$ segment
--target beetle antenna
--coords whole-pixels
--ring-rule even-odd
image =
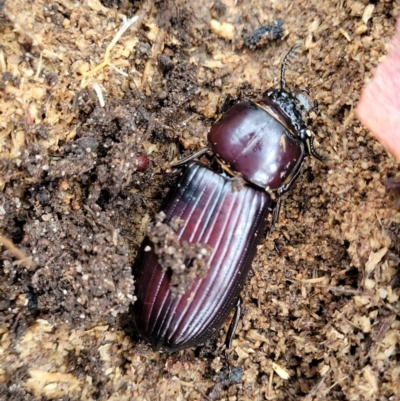
[[[295,58],[299,52],[301,46],[301,42],[297,40],[292,46],[284,58],[281,67],[280,88],[282,90],[284,89],[286,85],[285,78],[285,74],[286,68]]]

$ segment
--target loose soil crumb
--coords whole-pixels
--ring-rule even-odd
[[[160,2],[41,0],[0,2],[0,235],[8,241],[0,245],[0,400],[8,400],[205,400],[400,400],[399,344],[400,340],[400,214],[395,193],[384,186],[384,180],[400,180],[399,165],[353,116],[362,89],[386,54],[400,9],[399,3],[390,1],[238,1],[226,0],[190,2],[181,0]],[[301,40],[303,50],[287,70],[286,79],[289,90],[307,89],[320,106],[311,123],[317,151],[330,156],[330,165],[307,159],[303,174],[285,198],[276,229],[259,246],[251,277],[243,292],[243,315],[227,357],[234,380],[227,376],[228,367],[220,351],[229,322],[204,346],[174,354],[156,353],[134,333],[128,310],[134,301],[134,279],[130,269],[149,222],[177,177],[165,172],[170,165],[207,146],[206,135],[226,98],[256,100],[270,87],[278,87],[281,60],[292,45]],[[243,45],[243,37],[278,20],[283,21],[281,39],[259,43],[254,50]],[[106,50],[123,24],[135,16],[139,16],[110,49],[108,64],[93,75],[87,74],[104,61]]]
[[[149,223],[146,228],[146,234],[153,245],[144,251],[153,251],[158,257],[158,262],[164,271],[171,271],[170,289],[172,296],[176,297],[185,293],[191,286],[196,278],[204,278],[209,268],[207,261],[212,252],[212,247],[206,244],[196,243],[189,243],[186,241],[180,241],[178,233],[183,226],[185,221],[176,217],[174,217],[167,222],[165,213],[161,212],[155,216],[155,223]]]
[[[283,32],[282,25],[283,27],[283,21],[279,20],[274,20],[272,25],[265,25],[258,28],[249,34],[243,36],[244,45],[248,47],[253,50],[264,45],[268,44],[269,41],[281,39]]]

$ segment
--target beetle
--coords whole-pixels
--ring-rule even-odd
[[[227,335],[228,347],[240,314],[240,293],[247,279],[258,243],[267,228],[268,217],[272,214],[271,228],[278,215],[281,195],[287,191],[298,177],[306,157],[310,155],[324,162],[324,159],[314,148],[313,136],[306,123],[308,105],[303,105],[301,98],[286,90],[285,69],[299,47],[295,43],[284,58],[281,68],[280,89],[268,89],[258,102],[240,101],[223,114],[221,118],[212,126],[208,135],[209,147],[179,163],[182,171],[175,187],[170,190],[157,222],[150,226],[132,269],[136,280],[136,301],[133,306],[133,319],[138,332],[156,350],[172,352],[199,345],[207,340],[221,326],[236,305],[236,313]],[[197,160],[207,153],[213,153],[213,161],[209,167]]]

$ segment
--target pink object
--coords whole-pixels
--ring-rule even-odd
[[[138,171],[142,171],[146,169],[148,167],[149,161],[148,157],[145,155],[141,153],[137,153],[136,156],[136,167]]]
[[[396,25],[396,33],[394,39],[390,45],[388,54],[386,58],[377,68],[371,82],[367,84],[362,93],[361,99],[356,109],[356,114],[360,120],[374,135],[396,158],[400,160],[400,17]]]

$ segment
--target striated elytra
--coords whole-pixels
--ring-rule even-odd
[[[238,302],[241,290],[245,284],[258,243],[267,228],[267,218],[273,212],[273,225],[278,213],[281,194],[287,191],[298,176],[306,156],[311,155],[320,160],[324,160],[314,149],[312,135],[305,122],[308,110],[295,95],[285,90],[285,67],[296,49],[294,45],[282,62],[280,89],[269,89],[259,102],[241,101],[228,110],[212,127],[208,136],[210,148],[203,152],[212,151],[213,156],[209,167],[192,159],[185,160],[182,164],[182,173],[175,187],[171,190],[162,208],[162,221],[152,227],[142,245],[134,265],[136,303],[133,307],[134,322],[139,333],[156,350],[171,352],[199,345],[207,340],[223,323]]]

